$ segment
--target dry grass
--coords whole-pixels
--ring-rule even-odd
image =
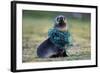
[[[80,20],[70,19],[68,20],[71,34],[72,34],[73,38],[73,42],[74,46],[70,48],[68,48],[66,52],[68,53],[69,57],[57,58],[38,58],[36,53],[37,47],[43,40],[45,40],[46,37],[47,39],[47,33],[49,28],[52,28],[52,24],[53,24],[52,20],[48,18],[49,19],[42,18],[44,19],[37,19],[27,18],[23,18],[23,35],[22,40],[23,38],[22,45],[23,45],[22,52],[22,61],[25,62],[35,62],[40,61],[38,62],[49,61],[56,61],[69,60],[67,61],[72,60],[82,60],[91,59],[91,54],[90,39],[91,38],[90,35],[90,23],[88,21],[84,21]]]

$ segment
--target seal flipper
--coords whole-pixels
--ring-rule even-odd
[[[47,39],[41,44],[40,45],[37,49],[37,56],[41,58],[45,58],[49,57],[54,54],[56,54],[57,50],[58,49],[54,47],[56,46],[51,42],[49,38]]]

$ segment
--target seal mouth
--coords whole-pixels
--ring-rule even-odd
[[[64,28],[62,27],[66,27],[66,23],[64,21],[63,23],[59,23],[58,26],[59,27]]]
[[[54,27],[56,28],[65,28],[66,26],[66,24],[59,24]]]

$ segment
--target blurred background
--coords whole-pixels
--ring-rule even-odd
[[[84,60],[91,59],[91,45],[90,47],[91,37],[90,35],[91,31],[91,14],[87,13],[83,13],[69,12],[59,12],[45,11],[41,11],[27,10],[23,10],[22,25],[22,61],[25,62],[35,62],[40,61],[38,62],[45,61],[56,61],[69,60],[67,61],[72,60],[70,61],[75,60]],[[54,20],[56,16],[58,16],[59,15],[64,15],[66,17],[68,24],[70,33],[71,33],[73,40],[73,45],[72,47],[67,49],[67,54],[68,52],[69,57],[57,58],[48,58],[42,59],[37,57],[36,51],[39,44],[45,40],[48,36],[48,30],[53,27],[54,23]]]

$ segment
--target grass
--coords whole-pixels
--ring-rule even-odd
[[[39,62],[44,61],[56,61],[69,60],[67,61],[74,60],[84,60],[91,59],[91,52],[90,41],[91,37],[90,34],[91,36],[90,31],[90,21],[85,21],[78,19],[76,19],[72,18],[74,19],[69,18],[68,21],[69,25],[69,29],[71,33],[73,38],[73,42],[74,46],[70,48],[68,48],[67,52],[69,56],[70,57],[56,58],[43,58],[45,59],[41,58],[43,59],[37,57],[36,51],[39,44],[47,38],[48,36],[47,34],[49,29],[52,28],[53,24],[54,24],[53,19],[54,18],[35,18],[27,17],[23,17],[22,30],[23,35],[22,38],[22,61],[25,62],[34,62],[41,61]]]

